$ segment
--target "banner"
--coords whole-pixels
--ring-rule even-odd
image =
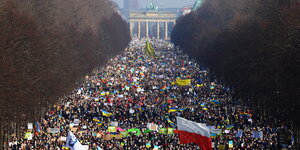
[[[104,140],[109,140],[118,139],[119,140],[123,138],[121,134],[114,135],[110,134],[105,134],[103,137]]]
[[[176,79],[175,82],[171,83],[178,86],[187,86],[191,84],[191,79]]]

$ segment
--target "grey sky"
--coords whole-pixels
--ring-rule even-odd
[[[192,5],[193,5],[196,0],[153,0],[154,4],[158,6],[160,8],[181,8],[185,6]],[[152,2],[152,0],[139,0],[140,2],[140,7],[144,8]],[[117,2],[118,5],[122,8],[123,8],[123,1],[125,0],[111,0]]]

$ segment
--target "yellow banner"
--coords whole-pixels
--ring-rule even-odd
[[[176,79],[176,81],[171,84],[174,84],[178,86],[186,86],[191,84],[191,79]]]

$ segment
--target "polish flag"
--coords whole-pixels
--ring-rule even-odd
[[[197,123],[180,117],[177,117],[177,128],[178,128],[177,132],[179,135],[179,139],[181,144],[195,143],[196,144],[203,150],[212,150],[212,146],[210,136],[210,132],[206,125],[201,123]]]

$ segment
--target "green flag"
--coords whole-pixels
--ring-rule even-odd
[[[146,54],[153,57],[153,58],[157,58],[158,57],[155,52],[154,48],[152,46],[149,41],[146,41],[146,45],[144,50]]]
[[[145,129],[147,130],[143,131],[143,133],[148,133],[153,131],[150,129]]]
[[[139,136],[141,133],[140,129],[136,128],[132,128],[127,131],[129,133],[134,132],[136,136]]]

